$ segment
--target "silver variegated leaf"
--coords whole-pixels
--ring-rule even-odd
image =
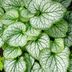
[[[47,0],[32,0],[29,5],[28,8],[28,10],[32,13],[36,15],[30,19],[30,21],[31,25],[35,28],[43,29],[50,28],[53,24],[54,23],[62,18],[64,14],[66,11],[67,10],[63,7],[65,6],[63,6],[59,3]]]
[[[26,47],[27,51],[35,58],[38,59],[39,57],[40,50],[44,49],[45,48],[49,48],[50,46],[50,40],[48,35],[46,34],[42,34],[42,35],[35,40],[36,41],[31,41]]]
[[[7,59],[12,59],[17,57],[21,55],[22,53],[21,49],[18,47],[19,48],[12,47],[9,47],[5,48],[5,49],[3,53],[4,57]]]
[[[46,32],[49,36],[57,38],[55,37],[65,37],[68,30],[68,25],[66,21],[62,20],[61,20],[57,22],[56,22],[52,27],[47,30],[46,31]]]
[[[8,26],[8,28],[6,28],[3,34],[3,37],[4,41],[8,41],[6,42],[11,46],[15,46],[15,47],[19,46],[23,47],[22,46],[26,45],[27,41],[27,36],[25,35],[26,27],[24,24],[25,23],[17,22],[13,24]]]
[[[20,58],[16,60],[16,59],[5,60],[4,62],[4,66],[5,72],[24,72],[26,69],[26,64],[23,57],[20,57]]]
[[[69,48],[65,47],[65,49],[60,53],[56,54],[52,52],[48,49],[43,49],[40,54],[39,59],[41,65],[45,71],[50,72],[66,72],[69,65],[68,66],[69,62],[69,57],[70,51],[69,53]]]

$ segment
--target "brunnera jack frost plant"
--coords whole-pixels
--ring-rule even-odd
[[[72,72],[72,57],[69,58],[70,53],[71,55],[69,47],[72,46],[72,24],[72,12],[67,10],[68,6],[70,5],[71,1],[67,0],[61,1],[63,0],[0,0],[0,48],[4,49],[3,50],[3,66],[0,66],[0,67],[3,67],[4,71],[5,72],[67,72],[67,70],[70,72]]]

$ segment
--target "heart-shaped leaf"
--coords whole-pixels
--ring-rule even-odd
[[[20,58],[16,60],[16,59],[5,60],[4,62],[4,66],[5,72],[24,72],[26,69],[26,64],[23,58],[24,57],[20,57]]]
[[[12,47],[8,47],[4,50],[3,54],[6,59],[12,59],[17,57],[21,55],[22,53],[21,49],[19,48]]]
[[[64,40],[61,38],[56,38],[51,44],[51,48],[52,52],[57,53],[59,53],[63,51],[64,49]]]
[[[40,54],[39,59],[41,65],[45,71],[50,72],[66,72],[67,70],[67,69],[69,62],[69,57],[68,59],[69,55],[70,52],[69,51],[69,48],[66,47],[61,53],[56,54],[52,52],[48,49],[43,49]]]
[[[35,41],[31,41],[26,47],[27,51],[35,58],[38,59],[40,51],[41,50],[45,48],[49,48],[50,46],[50,40],[47,34],[42,34],[42,35],[38,37]]]
[[[7,43],[12,46],[17,46],[15,47],[20,46],[21,46],[21,47],[25,45],[26,45],[27,41],[27,36],[25,35],[26,27],[24,24],[25,23],[17,22],[13,24],[8,26],[8,28],[4,31],[3,35],[4,41],[9,41]]]
[[[68,25],[66,21],[62,20],[60,21],[59,21],[52,26],[52,27],[47,30],[46,31],[46,32],[49,36],[57,38],[55,37],[65,37],[68,30]]]
[[[60,3],[55,2],[47,0],[32,0],[29,5],[28,9],[31,13],[35,14],[34,17],[33,16],[30,20],[31,25],[35,28],[43,29],[50,28],[52,25],[54,23],[62,18],[66,10]]]

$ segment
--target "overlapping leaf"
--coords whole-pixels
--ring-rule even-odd
[[[30,13],[27,9],[22,9],[20,12],[20,20],[24,22],[30,21],[29,20],[30,18],[34,16],[34,15]]]
[[[63,51],[64,49],[64,40],[62,38],[58,38],[54,40],[51,44],[51,48],[52,52],[57,53],[59,53]]]
[[[21,46],[21,47],[25,45],[27,42],[27,36],[25,35],[26,27],[23,23],[19,22],[17,22],[13,24],[8,26],[8,28],[4,31],[3,35],[4,41],[8,41],[8,44],[12,46]]]
[[[24,57],[20,57],[20,58],[16,60],[17,59],[5,60],[4,62],[4,66],[5,72],[24,72],[26,69],[26,64],[23,58]]]
[[[44,70],[46,70],[48,72],[66,72],[67,70],[67,68],[69,63],[69,59],[68,56],[69,58],[69,53],[70,53],[68,48],[66,47],[61,53],[57,54],[53,53],[48,49],[43,49],[40,54],[39,59],[40,63]]]
[[[24,56],[26,63],[27,68],[25,72],[30,72],[35,60],[34,58],[29,55],[30,54],[25,53],[25,56]]]
[[[12,59],[17,57],[21,55],[22,53],[21,49],[19,48],[12,47],[8,47],[4,50],[3,54],[6,59]]]
[[[56,23],[50,28],[45,32],[50,36],[53,37],[57,38],[55,37],[65,37],[68,30],[68,25],[66,21],[62,20],[61,20]]]
[[[27,51],[35,58],[38,59],[39,57],[40,50],[41,50],[45,48],[49,48],[50,46],[50,40],[47,34],[42,34],[41,36],[36,39],[36,41],[33,41],[29,43],[26,47]]]
[[[32,0],[30,4],[29,5],[28,10],[32,13],[36,15],[30,19],[30,22],[32,26],[36,28],[43,29],[50,28],[52,25],[54,23],[62,18],[66,10],[60,3],[50,1],[46,0]]]

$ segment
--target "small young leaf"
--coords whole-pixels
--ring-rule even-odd
[[[69,62],[69,57],[68,59],[69,55],[69,52],[70,54],[69,50],[70,49],[66,47],[61,53],[56,54],[52,52],[48,49],[43,49],[40,54],[39,59],[40,63],[44,70],[47,70],[49,72],[66,72],[67,70],[67,69]]]
[[[5,60],[4,62],[4,66],[5,72],[24,72],[26,69],[26,64],[23,58],[24,57],[20,57],[20,58],[16,60],[16,59]]]
[[[3,36],[4,41],[9,41],[7,43],[12,46],[16,46],[15,47],[19,46],[23,47],[22,46],[26,45],[27,41],[27,36],[25,35],[26,27],[23,23],[19,22],[17,22],[13,24],[8,26],[8,28],[4,31]]]
[[[8,11],[7,11],[4,16],[4,19],[14,20],[18,19],[19,15],[17,10],[13,9],[12,9]]]
[[[35,41],[30,42],[26,47],[27,51],[35,58],[38,59],[40,51],[41,50],[45,48],[49,48],[50,46],[50,40],[47,34],[42,34],[41,37],[37,38],[37,40]]]
[[[22,9],[20,12],[20,20],[24,22],[30,21],[28,20],[35,15],[31,14],[33,13],[31,13],[26,9]]]
[[[64,14],[66,11],[66,9],[59,3],[46,0],[32,0],[29,5],[28,10],[32,13],[36,15],[30,19],[30,21],[31,25],[35,28],[43,29],[50,28],[53,24],[54,23],[62,18]]]
[[[17,57],[21,55],[22,53],[22,52],[20,48],[11,47],[9,47],[5,49],[3,53],[3,54],[6,59],[12,59]]]
[[[29,25],[27,30],[26,33],[26,35],[29,37],[26,39],[30,40],[34,40],[41,32],[41,30],[33,28],[33,27]]]
[[[51,48],[52,52],[57,53],[59,53],[63,51],[64,49],[64,40],[61,38],[57,38],[54,40],[55,41],[51,43]]]
[[[67,30],[68,32],[68,25],[66,21],[62,20],[60,21],[59,21],[52,26],[52,27],[47,30],[46,31],[46,32],[49,36],[57,38],[55,37],[65,37],[66,35]]]

